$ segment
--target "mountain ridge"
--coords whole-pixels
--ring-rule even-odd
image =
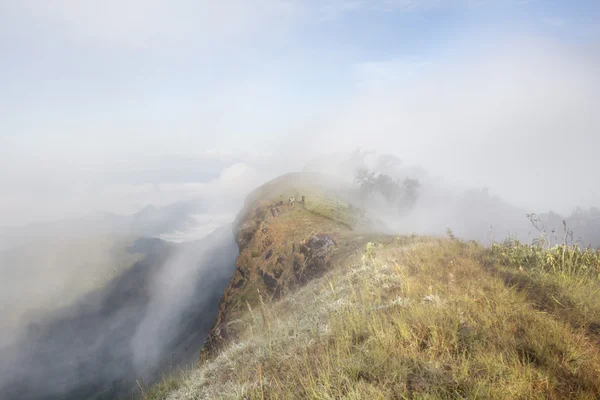
[[[449,230],[446,237],[381,234],[365,212],[354,206],[339,190],[326,187],[315,175],[290,174],[265,184],[250,195],[233,228],[240,252],[235,272],[219,304],[218,315],[203,348],[200,366],[180,376],[171,376],[140,394],[143,399],[189,400],[193,399],[340,398],[502,398],[597,399],[600,395],[600,352],[596,349],[600,339],[600,302],[597,298],[600,254],[568,244],[553,248],[522,244],[514,238],[485,247],[473,241],[461,241]],[[305,204],[290,205],[286,199],[304,197]]]
[[[233,229],[240,253],[236,261],[236,269],[220,303],[217,320],[207,339],[202,355],[214,354],[235,335],[229,324],[248,308],[259,305],[261,296],[275,300],[325,273],[332,263],[347,254],[343,246],[359,247],[367,241],[357,233],[369,228],[370,221],[360,210],[325,188],[326,177],[311,173],[286,174],[258,188],[248,196],[244,206],[236,218]],[[291,206],[288,200],[293,197],[297,199],[295,205]],[[360,243],[352,243],[350,239],[357,237]],[[305,203],[299,202],[304,195]]]
[[[194,364],[215,317],[218,303],[232,273],[237,252],[230,226],[225,226],[187,246],[167,242],[157,238],[139,238],[126,248],[131,254],[140,255],[135,262],[95,289],[81,294],[72,302],[30,320],[17,339],[2,349],[3,358],[0,362],[0,397],[8,399],[103,399],[130,398],[137,389],[136,380],[155,382],[163,373]],[[213,274],[204,275],[199,272],[214,267]],[[177,284],[176,296],[171,296],[171,286]]]

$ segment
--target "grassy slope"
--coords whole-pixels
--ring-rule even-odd
[[[37,314],[42,315],[53,310],[70,305],[86,294],[101,287],[143,258],[142,254],[127,251],[135,242],[135,238],[126,236],[106,235],[72,239],[64,239],[58,238],[35,242],[5,251],[0,253],[0,269],[5,285],[4,291],[0,296],[6,308],[0,305],[4,318],[3,322],[10,326],[17,324],[22,315],[30,309],[32,304],[36,304]],[[23,301],[24,295],[30,302]],[[36,279],[32,280],[33,275]]]
[[[289,197],[296,197],[297,207],[302,195],[306,197],[305,209],[316,215],[324,217],[352,229],[359,229],[370,226],[371,222],[366,214],[357,208],[351,206],[340,196],[341,190],[334,190],[335,182],[330,182],[324,177],[317,174],[307,173],[292,173],[280,177],[260,187],[250,194],[246,202],[246,208],[242,213],[242,215],[259,202],[273,203],[283,200],[286,205]]]
[[[233,322],[239,335],[215,357],[181,376],[168,378],[141,396],[150,399],[255,398],[383,399],[470,398],[600,398],[600,302],[598,279],[592,275],[561,274],[513,265],[497,252],[457,240],[413,237],[372,237],[373,243],[364,244],[365,237],[345,230],[337,246],[347,250],[328,273],[274,302],[256,290],[257,301],[248,306],[245,313],[237,313]],[[298,218],[310,218],[295,209],[295,214],[282,215],[281,223],[298,222]],[[324,202],[317,210],[343,209],[339,202]],[[334,220],[337,214],[328,215],[328,220]],[[347,245],[356,241],[360,246]]]
[[[275,299],[293,292],[298,286],[298,271],[318,276],[331,265],[341,264],[352,250],[364,247],[368,239],[358,233],[370,223],[366,216],[357,209],[351,207],[324,186],[319,177],[308,174],[289,174],[260,187],[249,196],[234,228],[240,248],[240,254],[236,262],[237,268],[221,301],[217,320],[205,347],[205,351],[212,354],[225,342],[230,341],[240,329],[235,323],[249,308],[259,304],[259,290],[266,299]],[[307,251],[302,255],[302,246],[316,235],[326,235],[338,244],[329,248],[324,259],[313,262],[307,259]],[[302,195],[306,196],[306,205],[298,204],[294,207],[287,206],[287,199],[293,196],[300,200]],[[271,207],[283,198],[285,203],[277,208],[277,215],[273,217]],[[312,268],[307,268],[308,263]]]

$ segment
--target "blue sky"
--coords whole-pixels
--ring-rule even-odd
[[[49,172],[89,168],[101,171],[119,162],[178,157],[200,157],[206,153],[249,153],[302,161],[317,153],[364,146],[387,150],[458,183],[497,187],[502,194],[516,199],[540,172],[535,171],[521,180],[515,178],[532,160],[518,160],[509,175],[502,175],[497,149],[512,150],[521,143],[537,143],[539,136],[573,135],[573,126],[577,126],[576,140],[594,140],[599,124],[591,105],[598,97],[600,2],[553,0],[420,0],[256,0],[202,1],[180,0],[83,0],[10,1],[0,1],[0,153],[0,181],[6,189],[25,178],[44,180]],[[600,195],[580,193],[578,199],[563,199],[558,203],[600,201]],[[545,205],[546,192],[532,197],[527,203]],[[560,148],[548,146],[549,159],[538,159],[540,165],[551,161]],[[559,126],[545,110],[560,114],[566,126]],[[472,164],[488,161],[490,165],[473,173]],[[448,155],[448,148],[459,143],[455,156]],[[577,168],[596,168],[580,163]],[[548,93],[561,94],[549,99]]]

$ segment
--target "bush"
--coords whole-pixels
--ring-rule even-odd
[[[539,244],[526,245],[512,237],[499,244],[496,243],[491,246],[490,251],[493,256],[497,257],[503,265],[549,273],[576,275],[586,275],[600,280],[600,251],[589,248],[582,249],[577,245],[556,245],[550,248],[546,248]]]

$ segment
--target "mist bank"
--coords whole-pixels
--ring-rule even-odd
[[[163,373],[195,362],[206,335],[214,322],[220,298],[234,270],[237,249],[230,226],[224,226],[200,241],[177,245],[157,239],[144,238],[136,240],[128,249],[131,253],[142,255],[141,259],[99,289],[84,295],[71,305],[48,312],[31,320],[16,342],[4,345],[0,352],[0,397],[4,399],[107,399],[122,398],[136,389],[136,379],[150,384]]]
[[[110,212],[94,212],[81,217],[64,219],[48,222],[27,224],[22,226],[0,228],[0,251],[34,242],[57,238],[67,239],[78,238],[85,236],[112,235],[147,237],[151,237],[176,231],[182,231],[193,228],[197,223],[192,216],[210,210],[211,204],[206,199],[193,199],[174,202],[161,207],[151,204],[147,204],[138,212],[123,215]]]
[[[570,243],[595,247],[600,246],[600,208],[582,209],[574,199],[571,207],[573,212],[568,215],[562,215],[551,210],[528,209],[508,202],[489,187],[468,187],[449,184],[443,177],[433,176],[422,167],[408,164],[395,155],[359,149],[351,153],[336,153],[317,157],[305,166],[304,171],[324,174],[344,186],[348,200],[365,209],[384,224],[382,231],[405,234],[444,235],[449,232],[465,240],[474,240],[486,244],[512,237],[528,242],[539,239],[541,235],[547,236],[554,243],[564,242],[565,224]],[[412,199],[402,197],[403,184],[408,180],[416,182]],[[370,174],[373,187],[367,187],[365,194],[364,178],[359,177],[362,172]],[[399,191],[395,199],[389,196],[389,191]],[[539,223],[534,225],[530,218],[533,213]],[[377,178],[383,178],[380,188]]]
[[[0,227],[0,319],[3,329],[0,333],[0,399],[69,398],[119,398],[137,389],[136,379],[148,384],[163,373],[196,362],[206,334],[213,324],[219,301],[234,269],[238,251],[229,225],[240,207],[247,192],[260,180],[252,166],[240,162],[218,160],[210,171],[212,181],[200,182],[205,175],[194,175],[190,169],[179,170],[176,163],[166,169],[178,177],[184,174],[186,182],[174,181],[163,173],[146,175],[155,182],[130,182],[127,174],[120,191],[114,192],[95,181],[78,180],[70,182],[60,199],[50,196],[47,203],[40,203],[25,217],[24,222],[36,215],[50,215],[45,209],[66,208],[73,199],[66,195],[84,188],[84,194],[95,201],[76,205],[78,210],[98,208],[105,211],[91,212],[83,216],[9,227]],[[113,211],[115,203],[124,205],[124,209],[137,208],[137,212],[121,214]],[[20,216],[16,207],[13,220]]]

